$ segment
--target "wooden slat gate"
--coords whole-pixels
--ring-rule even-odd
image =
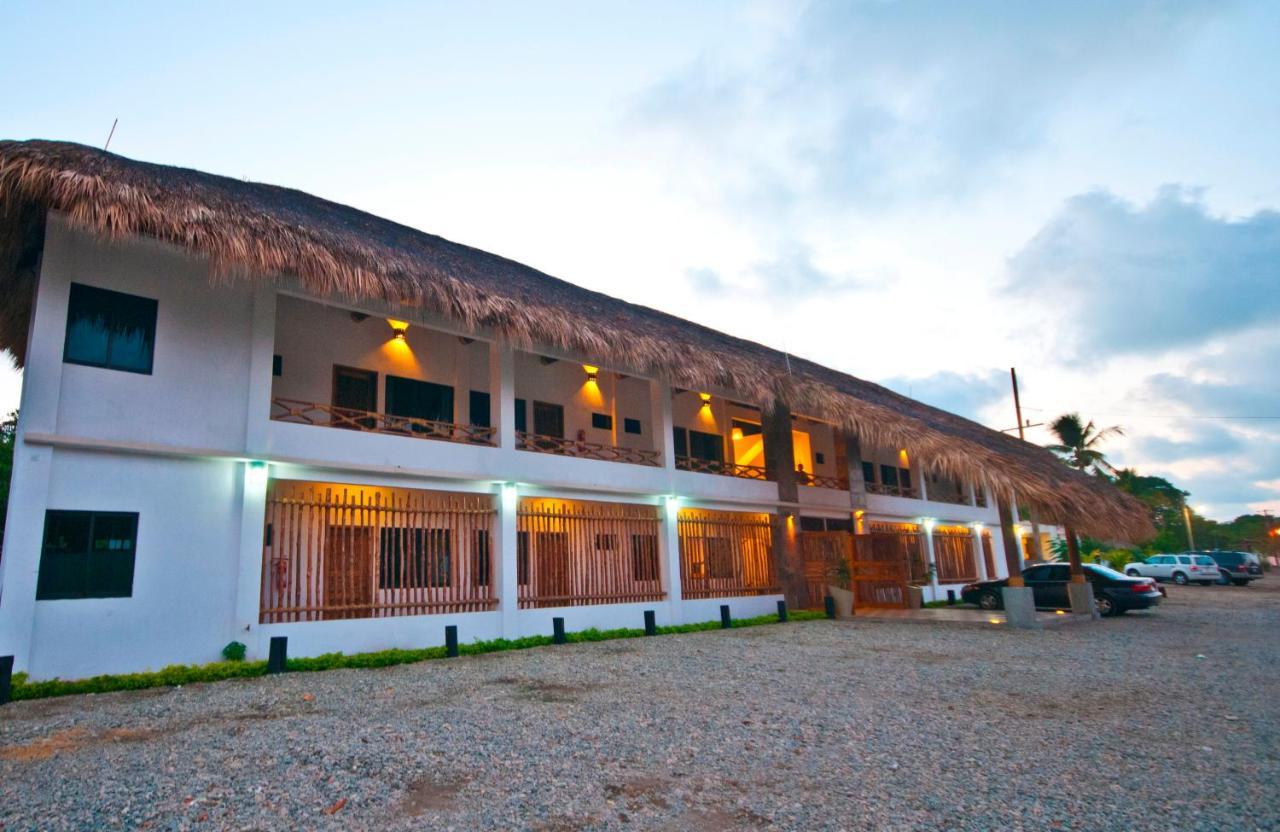
[[[827,585],[839,583],[836,573],[841,562],[849,564],[853,557],[853,535],[846,531],[840,532],[801,531],[798,535],[798,544],[803,565],[805,581],[805,594],[802,599],[804,608],[822,609]]]
[[[894,533],[872,533],[853,536],[853,556],[850,575],[854,597],[854,608],[864,607],[906,607],[908,598],[906,589],[916,551],[920,548],[919,535]]]

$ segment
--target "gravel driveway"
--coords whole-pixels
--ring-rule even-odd
[[[1278,735],[1280,579],[1271,576],[1254,587],[1174,587],[1158,611],[1038,633],[891,623],[817,621],[720,632],[547,648],[376,670],[342,670],[151,691],[14,703],[0,708],[0,825],[5,829],[614,829],[1280,829],[1280,739]]]

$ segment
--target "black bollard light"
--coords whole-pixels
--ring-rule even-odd
[[[553,617],[553,643],[561,645],[567,642],[565,631],[564,617]]]
[[[12,671],[14,663],[14,656],[8,655],[6,656],[0,656],[0,705],[7,703],[11,700],[12,690],[11,686],[12,682]]]
[[[957,600],[955,591],[948,589],[947,592],[947,604],[950,606],[954,606]]]
[[[788,620],[788,614],[787,605],[785,600],[779,600],[777,603],[777,614],[779,623],[786,623]]]
[[[836,613],[835,600],[833,596],[828,595],[824,597],[824,609],[827,617],[833,619],[836,617]]]
[[[287,637],[280,636],[270,638],[268,663],[266,672],[269,674],[276,674],[286,672],[287,652]]]
[[[644,610],[644,630],[646,636],[656,636],[656,613],[652,610]]]
[[[721,605],[720,608],[721,627],[727,629],[731,627],[731,614],[729,605]]]
[[[456,625],[448,625],[445,629],[446,653],[448,658],[455,658],[459,656],[458,639],[458,631]]]

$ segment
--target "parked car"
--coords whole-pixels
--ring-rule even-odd
[[[1132,609],[1145,609],[1160,604],[1162,594],[1154,581],[1148,578],[1129,577],[1109,567],[1097,564],[1084,564],[1085,575],[1092,585],[1098,611],[1105,616],[1118,615]],[[1059,563],[1045,563],[1023,569],[1022,576],[1027,586],[1033,588],[1036,608],[1070,609],[1067,585],[1070,581],[1070,566]],[[973,604],[985,610],[1003,609],[1003,587],[1007,586],[1008,579],[974,583],[963,588],[961,598],[963,602]]]
[[[1135,562],[1127,564],[1123,572],[1130,577],[1144,577],[1153,578],[1158,581],[1171,580],[1178,584],[1183,585],[1194,582],[1207,586],[1220,579],[1218,566],[1212,557],[1201,553],[1188,553],[1184,554],[1164,554],[1151,556],[1143,562]]]
[[[1247,586],[1251,581],[1263,578],[1260,561],[1257,555],[1248,552],[1228,551],[1218,551],[1214,550],[1201,553],[1215,561],[1219,570],[1219,582],[1225,585],[1229,583],[1239,586]]]

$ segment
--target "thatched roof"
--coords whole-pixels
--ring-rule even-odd
[[[313,294],[426,309],[474,330],[488,330],[522,348],[554,348],[669,381],[680,388],[727,388],[768,408],[782,400],[797,412],[836,423],[873,445],[908,448],[927,469],[982,482],[1037,509],[1045,521],[1071,522],[1080,532],[1110,539],[1140,539],[1153,533],[1144,506],[1108,484],[1069,469],[1049,452],[871,383],[671,315],[579,287],[510,260],[291,189],[132,160],[81,145],[48,141],[0,142],[0,289],[7,301],[0,313],[0,344],[22,360],[45,212],[61,211],[73,225],[112,240],[135,234],[174,244],[210,261],[213,280],[292,278]]]

